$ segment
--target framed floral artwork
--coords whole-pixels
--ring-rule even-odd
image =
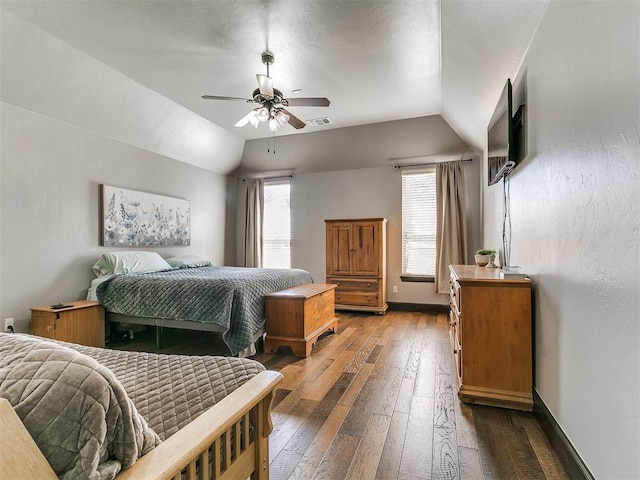
[[[186,246],[190,245],[190,204],[188,200],[174,197],[131,190],[113,186],[101,185],[100,191],[101,195],[101,245],[106,246]]]

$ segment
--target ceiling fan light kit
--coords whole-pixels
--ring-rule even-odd
[[[252,94],[252,98],[247,99],[243,98],[211,95],[202,95],[202,99],[244,101],[261,105],[250,112],[236,123],[234,127],[243,127],[249,123],[256,128],[263,122],[268,122],[269,130],[274,131],[288,123],[296,129],[304,128],[306,124],[283,107],[299,106],[328,107],[331,102],[326,98],[300,98],[288,99],[284,97],[281,91],[273,87],[273,81],[269,75],[269,67],[275,60],[273,53],[266,51],[261,54],[262,63],[267,66],[267,75],[257,74],[258,87]]]
[[[269,121],[269,127],[270,131],[275,131],[289,122],[290,116],[285,113],[281,110],[275,109],[275,107],[272,111],[272,115]]]

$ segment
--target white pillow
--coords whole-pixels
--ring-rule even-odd
[[[194,255],[182,255],[184,256],[179,256],[167,258],[165,261],[175,268],[187,268],[206,267],[212,265],[210,261],[206,258]]]
[[[143,273],[171,270],[172,266],[167,263],[160,255],[155,252],[135,251],[126,251],[122,252],[112,252],[103,254],[93,267],[93,270],[97,277],[114,274]]]

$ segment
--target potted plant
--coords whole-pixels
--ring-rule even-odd
[[[495,266],[494,262],[496,251],[495,249],[480,249],[476,251],[475,258],[476,265],[483,267],[490,268],[496,267]]]

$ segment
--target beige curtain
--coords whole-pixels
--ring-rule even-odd
[[[449,294],[449,272],[448,265],[453,264],[466,264],[467,241],[465,183],[462,162],[437,163],[436,172],[437,220],[436,245],[436,264],[435,289],[437,293]]]
[[[245,211],[244,246],[244,266],[249,267],[262,267],[262,241],[263,239],[262,230],[264,199],[264,183],[263,179],[246,179]]]

